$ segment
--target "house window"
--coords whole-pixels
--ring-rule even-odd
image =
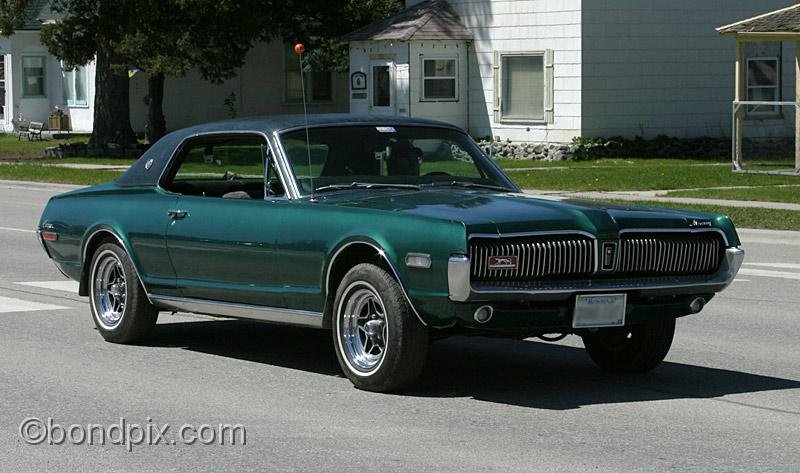
[[[333,73],[330,71],[304,71],[305,81],[305,87],[307,100],[311,103],[329,102],[333,101]],[[284,55],[285,81],[284,97],[286,102],[291,103],[302,103],[303,97],[303,91],[301,80],[300,66],[297,55],[293,52],[291,46],[287,45]]]
[[[423,59],[423,73],[422,96],[422,100],[440,101],[457,100],[457,64],[456,59]]]
[[[756,58],[748,58],[747,63],[747,101],[780,101],[780,60],[776,57],[760,57]],[[755,116],[760,116],[779,115],[780,111],[779,106],[759,105],[750,105],[747,110],[748,115]]]
[[[62,63],[62,78],[64,102],[69,106],[86,106],[88,103],[87,98],[88,94],[87,71],[85,67],[77,67],[73,69],[64,69]]]
[[[546,90],[544,53],[532,53],[530,54],[502,54],[500,59],[500,88],[501,92],[500,113],[501,120],[514,121],[545,121],[545,94]]]
[[[23,97],[46,97],[45,79],[46,69],[45,56],[22,56],[22,63]]]

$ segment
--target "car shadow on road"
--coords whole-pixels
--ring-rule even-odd
[[[591,405],[694,398],[716,398],[733,394],[762,392],[800,388],[800,381],[736,371],[671,362],[667,361],[650,373],[639,375],[617,375],[605,373],[596,368],[582,348],[538,342],[472,337],[454,337],[432,344],[426,367],[417,385],[401,394],[418,397],[466,397],[489,402],[544,409],[565,410]],[[220,320],[159,324],[147,345],[180,348],[193,351],[333,376],[342,376],[332,345],[330,331],[305,329],[234,320]]]

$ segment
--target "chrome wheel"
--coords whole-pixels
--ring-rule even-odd
[[[107,250],[100,254],[96,260],[92,277],[92,301],[98,321],[106,329],[113,329],[121,322],[127,303],[127,290],[124,269],[121,261],[115,253]]]
[[[385,355],[389,333],[385,307],[381,298],[376,289],[368,283],[362,282],[356,282],[347,288],[339,308],[340,315],[337,319],[341,348],[348,365],[356,372],[360,374],[368,374],[378,369]]]

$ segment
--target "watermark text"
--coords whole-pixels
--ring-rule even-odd
[[[62,445],[66,444],[79,445],[117,445],[125,447],[130,453],[135,446],[148,445],[210,445],[229,446],[246,445],[247,440],[246,427],[241,424],[204,424],[198,425],[184,424],[176,428],[167,423],[159,424],[154,422],[148,417],[145,423],[132,423],[121,417],[118,422],[110,424],[71,424],[67,425],[57,422],[51,417],[44,418],[28,417],[20,423],[18,432],[23,441],[32,445]]]

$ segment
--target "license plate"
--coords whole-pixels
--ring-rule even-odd
[[[604,294],[602,295],[577,295],[576,300],[573,321],[573,328],[590,328],[613,327],[624,325],[625,320],[626,300],[626,294]]]

